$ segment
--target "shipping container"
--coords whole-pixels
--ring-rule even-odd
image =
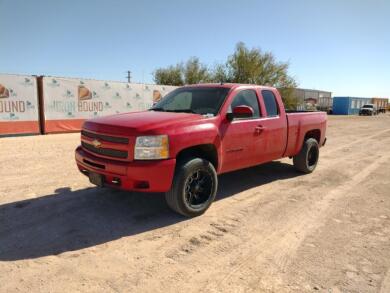
[[[340,115],[355,115],[359,114],[359,110],[363,105],[372,103],[372,99],[370,98],[354,97],[334,97],[333,100],[333,114]]]
[[[294,91],[294,95],[296,102],[296,106],[297,104],[296,110],[320,110],[322,111],[331,112],[333,103],[332,100],[332,93],[327,91],[308,89],[296,88]]]
[[[372,104],[376,105],[378,112],[382,113],[386,112],[387,107],[388,109],[389,103],[389,99],[387,98],[383,98],[375,97],[373,98],[372,99]]]

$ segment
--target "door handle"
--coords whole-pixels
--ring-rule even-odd
[[[259,134],[264,131],[265,127],[261,126],[263,125],[259,125],[255,127],[255,133],[258,134]]]

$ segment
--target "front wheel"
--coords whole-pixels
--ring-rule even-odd
[[[209,161],[199,158],[191,158],[177,163],[177,165],[171,189],[165,194],[166,201],[169,207],[176,212],[187,217],[193,217],[203,214],[208,209],[215,198],[218,184],[217,174],[213,165]]]
[[[317,165],[319,157],[319,148],[317,140],[313,138],[308,138],[304,143],[301,150],[297,155],[293,157],[293,163],[295,168],[299,171],[305,173],[309,173],[313,172]]]

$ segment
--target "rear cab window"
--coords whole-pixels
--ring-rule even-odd
[[[279,107],[275,96],[273,92],[269,90],[263,90],[261,91],[264,103],[266,109],[267,117],[275,117],[279,115]]]

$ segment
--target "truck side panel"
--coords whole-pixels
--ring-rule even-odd
[[[302,147],[306,134],[314,130],[319,130],[320,134],[319,140],[319,144],[320,148],[325,142],[326,130],[326,123],[327,117],[325,112],[309,112],[305,113],[290,113],[286,114],[288,123],[288,137],[287,146],[283,157],[290,156],[288,157],[298,154]]]

